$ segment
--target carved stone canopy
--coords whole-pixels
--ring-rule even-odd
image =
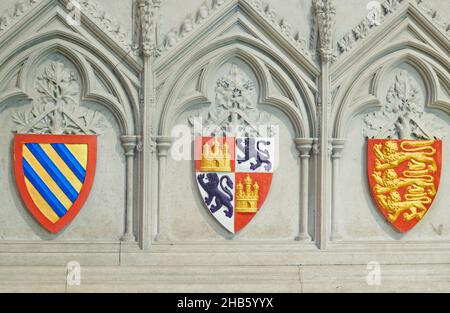
[[[31,108],[14,113],[12,117],[13,120],[18,126],[17,132],[22,133],[59,134],[99,134],[103,123],[103,118],[98,112],[94,112],[80,107],[80,84],[76,73],[67,68],[64,63],[57,61],[51,61],[44,69],[40,76],[38,76],[35,84],[38,98],[34,100]]]
[[[228,74],[219,78],[216,82],[215,91],[215,100],[210,106],[207,113],[201,112],[189,118],[190,123],[194,126],[194,133],[201,133],[206,136],[215,135],[253,135],[265,132],[270,135],[273,130],[270,124],[270,118],[269,114],[259,111],[257,104],[257,96],[255,90],[255,84],[243,70],[237,64],[228,64],[230,69]]]
[[[366,125],[366,136],[372,138],[387,138],[410,139],[427,139],[440,138],[444,137],[443,129],[444,129],[442,122],[432,114],[425,113],[425,102],[420,100],[423,98],[422,92],[414,78],[405,70],[401,70],[396,75],[395,82],[389,89],[386,98],[386,102],[382,110],[366,115],[364,121]]]

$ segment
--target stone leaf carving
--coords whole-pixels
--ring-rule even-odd
[[[367,6],[367,8],[369,12],[367,15],[367,19],[366,20],[369,27],[379,26],[382,24],[384,15],[383,12],[382,6],[379,2],[373,1],[375,2],[369,2]]]
[[[72,0],[80,2],[82,12],[86,14],[90,18],[117,43],[124,49],[128,51],[132,46],[129,40],[129,35],[117,21],[105,12],[105,10],[92,0]],[[5,11],[0,14],[0,35],[8,29],[18,20],[29,11],[44,0],[18,0],[14,7]]]
[[[338,41],[338,49],[341,54],[351,51],[355,44],[364,39],[376,28],[382,25],[386,17],[394,13],[400,6],[403,2],[408,0],[387,0],[380,5],[376,7],[372,7],[367,16],[364,20],[360,23],[350,32],[344,35],[343,38]]]
[[[415,80],[406,70],[402,70],[397,75],[394,83],[390,88],[387,95],[385,104],[382,110],[366,115],[364,121],[367,127],[366,132],[366,136],[372,138],[387,138],[410,139],[426,139],[441,138],[444,136],[443,131],[444,127],[441,121],[437,119],[434,115],[424,112],[424,103],[420,105],[421,92]]]
[[[426,5],[425,0],[387,0],[381,4],[381,11],[371,11],[366,19],[361,22],[358,26],[354,28],[351,32],[344,35],[342,39],[338,41],[339,52],[342,54],[351,50],[355,45],[355,43],[365,38],[374,28],[381,26],[385,19],[399,9],[402,4],[409,1],[414,5],[415,4],[430,20],[438,28],[444,32],[446,36],[450,39],[450,23],[444,21],[438,11],[430,8]]]
[[[245,72],[236,65],[232,64],[228,75],[217,79],[215,91],[216,95],[215,101],[211,104],[207,113],[200,113],[189,118],[190,123],[194,126],[194,131],[200,130],[203,135],[208,136],[212,135],[231,134],[253,135],[260,134],[264,131],[271,135],[273,131],[272,126],[270,126],[270,114],[259,112],[256,102],[257,96],[255,92],[255,85]],[[267,129],[260,128],[267,127]]]
[[[333,49],[335,25],[336,6],[334,0],[314,0],[313,4],[317,22],[318,26],[319,40],[319,48],[320,54],[323,60],[327,62],[334,59],[334,53]]]
[[[169,50],[173,47],[180,41],[187,36],[192,32],[199,26],[203,24],[213,14],[221,7],[222,7],[227,0],[206,0],[202,5],[194,16],[189,14],[184,20],[179,28],[175,28],[169,31],[169,32],[165,37],[162,48],[161,49],[163,52]]]
[[[13,8],[6,10],[0,14],[0,35],[8,29],[20,18],[26,13],[42,1],[43,0],[20,0],[15,4]]]
[[[450,39],[450,23],[446,22],[437,10],[435,10],[427,6],[424,0],[416,0],[418,8],[433,22],[436,27],[442,30],[449,39]]]
[[[247,0],[248,3],[257,11],[269,22],[270,22],[275,29],[288,41],[300,52],[305,56],[311,60],[311,54],[308,47],[305,39],[303,35],[299,32],[294,32],[291,25],[284,18],[280,18],[278,14],[270,3],[265,5],[262,0]]]
[[[80,0],[81,8],[82,12],[92,19],[95,23],[98,26],[114,40],[118,44],[125,50],[127,51],[131,49],[132,45],[130,40],[129,31],[123,29],[123,27],[118,21],[108,14],[106,12],[100,5],[91,0]]]
[[[165,37],[162,50],[164,52],[171,49],[173,47],[179,42],[192,33],[197,27],[201,25],[213,15],[217,12],[219,8],[223,6],[227,0],[210,0],[210,5],[207,0],[204,2],[195,15],[188,15],[184,20],[180,27],[172,29]],[[305,40],[301,33],[294,33],[290,24],[284,19],[280,19],[270,3],[265,5],[262,0],[244,0],[249,4],[284,37],[296,49],[309,59],[311,59],[311,54],[308,48]]]
[[[141,24],[140,26],[142,30],[142,40],[141,38],[142,46],[142,50],[145,56],[150,56],[157,57],[160,53],[160,49],[158,41],[158,26],[161,2],[161,0],[140,0],[139,5],[139,13]]]
[[[61,134],[99,134],[104,122],[103,118],[99,113],[86,110],[81,108],[79,104],[80,94],[80,87],[78,79],[75,73],[68,70],[62,62],[51,62],[44,70],[41,76],[38,77],[36,83],[36,90],[40,97],[33,102],[31,109],[15,113],[12,117],[13,121],[19,126],[18,131],[20,133]]]

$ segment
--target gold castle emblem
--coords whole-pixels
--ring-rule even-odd
[[[247,176],[244,180],[244,185],[241,181],[237,184],[236,203],[236,212],[241,213],[255,213],[258,211],[259,191],[260,188],[258,183],[256,181],[254,184],[249,174]]]
[[[210,172],[231,172],[231,155],[228,142],[224,141],[223,145],[219,142],[218,138],[214,138],[214,142],[210,145],[209,143],[204,144],[202,154],[200,170]]]
[[[376,144],[373,149],[375,157],[375,170],[372,176],[376,184],[373,189],[378,201],[387,213],[389,222],[394,222],[401,217],[406,221],[410,221],[415,218],[421,220],[428,209],[427,206],[431,204],[436,193],[435,178],[438,169],[435,158],[436,150],[433,146],[434,141],[404,141],[399,144],[394,141],[388,141],[383,144]],[[401,173],[397,173],[399,166],[405,162],[408,162],[406,168]],[[400,188],[406,188],[405,192],[400,192]]]

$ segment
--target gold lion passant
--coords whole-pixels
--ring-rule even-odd
[[[383,207],[388,213],[388,219],[390,222],[394,222],[398,219],[400,214],[407,211],[410,211],[410,213],[404,213],[404,218],[406,221],[410,221],[414,218],[422,219],[424,215],[427,211],[425,204],[431,204],[432,200],[428,197],[412,201],[402,201],[401,195],[397,192],[392,192],[388,197],[384,195],[378,195],[378,199]]]
[[[411,169],[415,169],[420,168],[421,164],[426,163],[431,163],[428,167],[434,174],[437,170],[436,160],[432,157],[437,153],[433,145],[434,141],[430,141],[405,141],[400,144],[401,152],[399,152],[398,142],[392,141],[388,141],[382,145],[377,143],[374,147],[374,152],[377,157],[376,162],[376,170],[380,171],[383,170],[396,168],[402,163],[406,161],[410,161]]]

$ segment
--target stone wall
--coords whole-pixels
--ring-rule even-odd
[[[5,0],[0,3],[0,141],[0,266],[64,266],[74,260],[86,266],[218,266],[255,266],[257,272],[264,266],[331,265],[363,266],[372,261],[385,265],[422,264],[431,270],[434,264],[449,263],[450,216],[447,212],[449,177],[447,168],[450,101],[450,45],[449,2],[442,0],[388,0],[376,6],[368,0],[184,0],[107,0],[78,1],[76,5],[67,0]],[[50,234],[29,213],[16,186],[13,148],[14,132],[18,130],[17,114],[27,114],[41,99],[40,83],[44,74],[56,66],[74,79],[71,94],[79,111],[78,116],[85,121],[93,114],[102,121],[101,130],[97,132],[98,152],[95,181],[88,199],[76,218],[59,234]],[[202,115],[207,119],[217,100],[217,81],[234,67],[253,84],[254,113],[270,116],[270,123],[277,127],[278,163],[270,191],[264,205],[250,224],[236,235],[228,233],[205,208],[195,180],[191,140],[191,116]],[[379,211],[368,184],[367,163],[367,140],[371,125],[383,124],[378,113],[390,106],[393,97],[404,104],[399,115],[412,116],[414,125],[422,125],[423,138],[438,138],[443,140],[441,185],[431,208],[418,225],[404,235],[396,231]],[[180,161],[177,138],[180,128],[189,134]],[[29,131],[41,132],[27,119],[23,123]]]

